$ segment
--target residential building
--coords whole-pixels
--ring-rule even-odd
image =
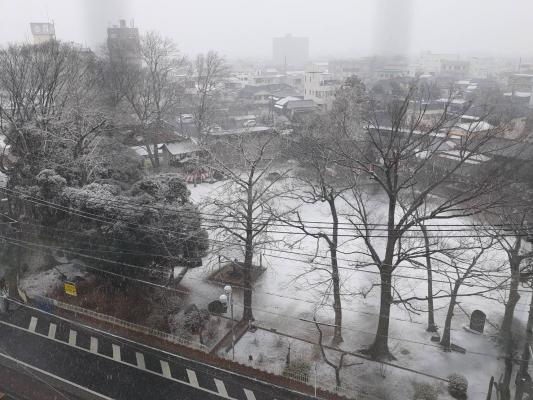
[[[409,68],[407,66],[399,65],[392,65],[390,66],[386,66],[376,71],[376,77],[378,80],[387,79],[392,79],[410,76]]]
[[[134,27],[133,23],[128,27],[125,20],[119,20],[119,26],[115,25],[107,29],[108,36],[107,41],[107,45],[109,50],[110,56],[112,60],[120,60],[122,59],[135,64],[141,64],[139,29]]]
[[[304,100],[312,100],[323,109],[326,110],[330,109],[333,102],[336,91],[341,84],[341,81],[334,79],[333,74],[326,72],[317,72],[311,71],[305,73],[304,88]]]
[[[442,61],[458,61],[460,58],[458,54],[433,53],[429,51],[425,51],[420,54],[419,61],[419,67],[421,72],[423,73],[435,75],[440,74],[441,72]]]
[[[290,66],[295,67],[301,67],[306,65],[309,60],[309,39],[306,37],[294,37],[288,33],[285,37],[281,37],[273,38],[273,61],[275,65],[286,67]]]
[[[359,76],[361,72],[362,68],[362,64],[360,60],[349,59],[345,60],[333,60],[328,63],[328,71],[337,79],[343,80],[354,75]]]
[[[182,164],[188,161],[193,160],[201,156],[205,152],[193,139],[187,139],[179,142],[174,142],[166,143],[160,146],[166,165],[170,166],[178,164]]]
[[[458,78],[463,78],[468,76],[470,71],[470,62],[463,60],[452,60],[442,59],[441,62],[440,75],[449,77]]]
[[[30,28],[32,33],[33,39],[34,44],[38,44],[47,42],[55,39],[55,27],[53,23],[43,22],[45,23],[30,23]]]

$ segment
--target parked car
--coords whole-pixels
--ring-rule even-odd
[[[192,124],[194,121],[194,116],[191,114],[181,114],[179,118],[180,120],[179,122],[187,124]]]
[[[217,132],[221,132],[222,130],[222,129],[219,125],[215,124],[214,124],[212,125],[211,125],[207,128],[207,132],[210,133]]]
[[[257,124],[255,119],[251,119],[253,120],[249,120],[245,122],[244,122],[243,126],[246,127],[255,127]]]

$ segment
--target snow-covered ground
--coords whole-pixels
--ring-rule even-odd
[[[427,319],[426,312],[413,313],[400,306],[393,306],[391,321],[389,346],[396,357],[395,364],[444,378],[453,373],[461,373],[469,379],[469,399],[485,399],[488,382],[491,376],[499,377],[504,363],[499,357],[500,350],[494,337],[504,309],[501,299],[506,293],[491,294],[494,300],[479,296],[460,298],[460,307],[456,307],[452,327],[452,342],[466,348],[467,354],[443,352],[437,344],[430,341],[430,334],[425,331]],[[333,311],[329,305],[332,297],[324,297],[324,285],[317,285],[318,281],[326,275],[317,270],[304,274],[311,269],[309,262],[316,249],[316,241],[307,238],[292,249],[279,243],[268,245],[264,259],[268,269],[254,286],[254,315],[259,325],[315,342],[318,336],[312,319],[316,310],[321,322],[333,322]],[[379,286],[363,297],[360,293],[367,290],[379,280],[375,267],[369,266],[357,271],[351,264],[352,260],[362,260],[353,254],[343,254],[340,261],[343,286],[343,342],[340,347],[347,351],[357,351],[372,342],[377,324],[379,309]],[[237,347],[240,360],[248,363],[248,355],[252,354],[255,365],[261,357],[264,361],[261,367],[280,372],[286,355],[286,347],[276,347],[277,339],[269,333],[259,331],[255,334],[247,333]],[[191,271],[181,283],[191,291],[188,301],[204,306],[222,293],[222,285],[208,282],[204,279],[217,264],[216,256],[206,258],[204,267]],[[382,385],[379,363],[365,361],[363,365],[350,367],[343,372],[347,386]],[[402,296],[417,294],[425,297],[426,290],[425,271],[408,268],[398,268],[396,283]],[[389,388],[401,388],[406,396],[411,392],[411,381],[433,381],[426,377],[387,366],[386,383]],[[463,330],[463,326],[468,326],[470,313],[476,309],[484,310],[488,319],[483,336]],[[329,222],[329,210],[323,205],[306,205],[298,207],[304,220]],[[210,196],[221,196],[217,191],[221,183],[209,184],[189,185],[194,202],[201,202]],[[439,326],[443,326],[449,298],[435,299],[436,321]],[[525,324],[530,296],[524,292],[516,311],[517,322]],[[374,195],[371,208],[377,219],[386,212],[384,203]],[[361,249],[361,244],[345,236],[344,253]],[[435,292],[440,288],[447,289],[448,285],[441,275],[435,274]],[[237,315],[241,312],[242,292],[237,288],[235,295]],[[299,236],[277,233],[276,238],[288,243]],[[502,254],[491,254],[491,262],[502,261]],[[319,361],[319,368],[322,372],[332,369]],[[328,258],[318,258],[314,261],[328,264]],[[295,206],[286,199],[280,206]],[[458,224],[459,220],[446,220],[447,224]],[[308,349],[304,352],[310,360],[312,352]],[[328,256],[322,246],[319,255]],[[415,306],[425,309],[422,301]],[[311,254],[302,257],[299,253]],[[302,343],[303,349],[310,346]],[[463,288],[464,293],[470,288]]]
[[[69,263],[65,264],[61,264],[53,268],[29,274],[26,274],[20,283],[20,287],[27,295],[32,296],[46,295],[56,289],[63,286],[64,279],[63,278],[65,275],[70,280],[74,280],[77,278],[83,278],[87,276],[87,272],[74,263]]]
[[[294,243],[302,238],[296,231],[283,227],[279,227],[284,233],[272,233],[273,243],[265,245],[263,261],[268,268],[254,285],[253,308],[257,325],[266,329],[274,329],[293,338],[259,329],[255,333],[247,332],[236,347],[236,358],[243,363],[250,363],[257,367],[279,373],[284,368],[289,342],[291,346],[291,359],[300,358],[317,367],[318,377],[330,385],[334,383],[333,370],[320,359],[317,347],[304,341],[316,342],[319,336],[312,320],[315,312],[319,321],[333,324],[332,300],[330,295],[324,296],[329,284],[319,284],[328,274],[315,267],[322,262],[327,270],[329,260],[322,242],[317,250],[316,240],[308,238]],[[460,307],[456,307],[452,327],[452,342],[466,348],[467,354],[443,352],[437,344],[430,341],[430,334],[425,331],[427,320],[424,302],[414,303],[422,312],[409,312],[401,306],[393,306],[391,318],[389,346],[396,359],[393,364],[443,378],[454,372],[465,375],[469,381],[469,399],[485,399],[489,377],[499,378],[503,365],[495,335],[503,314],[506,292],[489,294],[495,299],[478,296],[460,298]],[[371,343],[374,337],[379,311],[379,286],[367,291],[380,279],[374,266],[356,268],[353,262],[365,260],[363,256],[352,253],[363,249],[361,243],[347,236],[342,238],[340,261],[343,298],[343,343],[339,346],[344,351],[355,352]],[[447,395],[440,382],[423,375],[374,362],[347,356],[347,363],[360,362],[364,363],[345,368],[342,373],[343,386],[358,393],[368,392],[382,399],[412,398],[413,382],[428,382],[442,388],[440,399],[446,399]],[[204,266],[189,271],[181,284],[189,293],[185,302],[203,307],[223,294],[223,285],[205,280],[218,265],[218,253],[233,258],[237,256],[214,238],[212,230],[208,229],[213,240],[213,251],[204,260]],[[85,272],[72,264],[61,264],[59,268],[27,274],[21,282],[21,287],[30,295],[48,293],[62,283],[61,274],[84,277]],[[398,268],[395,284],[402,296],[426,295],[425,271],[411,268]],[[201,203],[211,196],[222,196],[222,182],[189,185],[193,201]],[[298,206],[303,220],[329,222],[329,211],[324,204]],[[468,314],[478,308],[488,314],[484,335],[474,334],[463,329],[469,322]],[[520,332],[524,330],[530,298],[529,293],[523,292],[516,310],[515,329]],[[442,328],[449,298],[435,299],[436,322]],[[372,212],[378,222],[386,210],[384,202],[374,194],[370,199]],[[234,288],[236,319],[242,314],[242,290]],[[445,277],[435,273],[435,293],[440,289],[449,289]],[[283,209],[299,205],[294,200],[280,199],[278,206]],[[493,253],[485,262],[497,263],[503,261],[503,254]],[[326,345],[330,342],[332,330],[324,327]],[[457,224],[459,220],[445,220],[447,224]],[[376,239],[377,248],[383,245],[382,239]],[[314,259],[314,270],[311,261],[316,251],[319,257]],[[334,360],[338,354],[329,354]],[[461,291],[468,292],[469,288],[465,287]],[[260,263],[258,254],[255,262]]]

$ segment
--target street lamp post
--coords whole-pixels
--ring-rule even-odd
[[[232,291],[232,287],[229,285],[225,285],[224,290],[225,294],[221,295],[220,297],[220,301],[225,304],[229,303],[230,309],[231,318],[232,340],[232,359],[235,360],[235,338],[234,321],[233,300]]]

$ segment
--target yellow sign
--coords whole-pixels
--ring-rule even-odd
[[[73,296],[77,296],[77,289],[75,284],[70,282],[65,282],[64,285],[64,290],[66,294]]]

